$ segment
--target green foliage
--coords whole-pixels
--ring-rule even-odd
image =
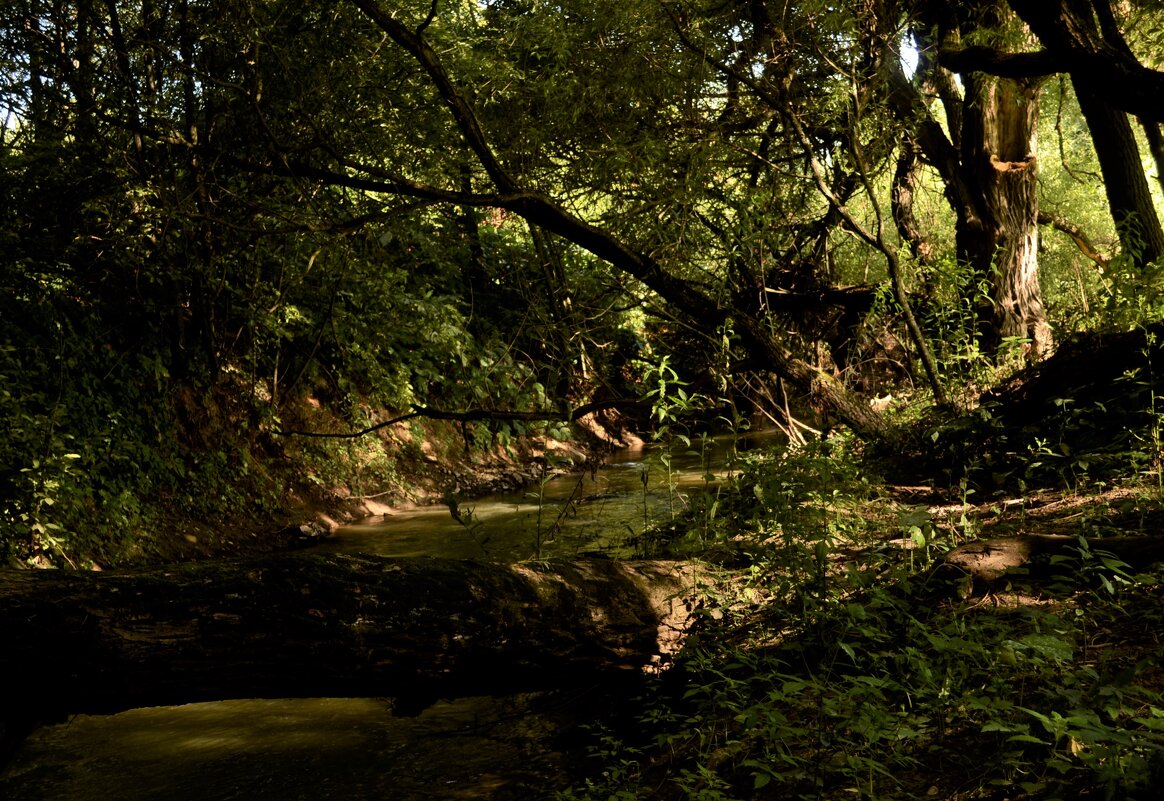
[[[213,9],[194,2],[173,17],[119,4],[82,12],[105,15],[99,24],[74,25],[69,3],[30,24],[13,8],[0,15],[7,83],[0,91],[8,116],[1,131],[0,369],[6,395],[0,419],[12,433],[0,447],[0,551],[7,558],[68,564],[152,552],[154,533],[175,513],[210,527],[253,513],[256,529],[299,478],[326,497],[335,489],[357,495],[393,486],[397,475],[385,443],[275,441],[271,435],[313,403],[325,411],[309,422],[331,429],[358,428],[417,403],[449,408],[547,409],[591,390],[572,379],[602,356],[621,319],[594,314],[593,304],[609,305],[610,281],[591,259],[552,240],[537,254],[528,228],[507,220],[288,180],[263,169],[272,145],[299,158],[346,151],[366,153],[415,180],[438,182],[466,165],[447,119],[409,59],[385,51],[353,7],[236,3]],[[491,447],[528,433],[527,425],[504,423],[466,428],[476,446]],[[58,31],[77,59],[60,64],[41,50],[35,30]],[[399,114],[379,117],[367,108],[386,105],[385,92]],[[69,99],[86,86],[91,106]]]
[[[944,544],[941,529],[919,509],[904,509],[895,519],[860,517],[870,509],[833,495],[827,488],[862,489],[847,461],[816,453],[754,465],[745,481],[755,501],[742,494],[731,528],[745,538],[754,565],[753,582],[708,614],[721,622],[699,629],[677,665],[653,683],[635,720],[601,729],[592,753],[601,770],[562,798],[887,798],[948,797],[1005,787],[1025,798],[1070,797],[1080,787],[1096,787],[1107,798],[1146,797],[1164,764],[1164,700],[1153,686],[1154,662],[1124,650],[1093,649],[1093,638],[1123,637],[1128,609],[1139,609],[1148,628],[1160,622],[1159,576],[1133,576],[1118,561],[1087,552],[1060,561],[1062,595],[1054,602],[1003,607],[937,601],[913,551]],[[1090,575],[1098,591],[1078,589]],[[893,532],[905,547],[890,546]]]
[[[813,1],[780,10],[745,4],[613,2],[394,3],[390,12],[429,41],[465,106],[452,115],[428,66],[397,46],[353,4],[192,2],[175,7],[33,1],[0,11],[3,120],[0,124],[0,288],[5,318],[0,365],[12,403],[3,413],[14,433],[0,463],[9,528],[4,547],[17,556],[94,553],[111,532],[145,531],[150,507],[197,499],[208,522],[257,490],[264,506],[284,488],[272,461],[303,459],[312,483],[359,490],[395,476],[386,447],[272,442],[271,435],[312,403],[333,427],[361,427],[412,405],[541,411],[649,394],[660,430],[692,437],[678,426],[716,405],[776,404],[747,385],[758,368],[749,341],[722,320],[734,315],[787,340],[792,356],[837,359],[855,341],[901,340],[884,291],[872,314],[812,301],[850,283],[884,288],[884,259],[839,221],[840,205],[869,227],[882,218],[900,145],[913,126],[885,102],[883,59],[913,18]],[[993,381],[978,344],[990,277],[960,266],[948,188],[930,171],[922,175],[913,212],[936,243],[935,257],[909,277],[925,300],[921,317],[950,378]],[[1044,276],[1059,323],[1087,327],[1141,325],[1159,311],[1152,271],[1134,276],[1127,253],[1106,275],[1082,274],[1072,249],[1058,239],[1048,245]],[[1069,93],[1044,94],[1043,140],[1058,142],[1064,167],[1039,156],[1046,204],[1110,240],[1084,123]],[[1042,432],[1041,439],[1004,444],[1082,482],[1097,471],[1073,444]],[[504,447],[531,427],[482,423],[464,429],[474,445]],[[533,195],[584,221],[569,243]],[[970,13],[970,41],[999,42],[996,27]],[[855,383],[883,383],[861,372],[862,351],[836,367]],[[688,300],[679,316],[641,281]],[[826,166],[826,200],[807,171],[809,161]],[[898,347],[896,379],[909,377],[909,357]],[[482,140],[464,136],[470,112]],[[717,317],[709,327],[695,312],[705,307]],[[612,249],[628,256],[611,269]]]

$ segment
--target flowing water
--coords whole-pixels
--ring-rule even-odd
[[[599,553],[619,557],[634,556],[644,531],[670,520],[688,506],[693,494],[711,489],[733,473],[737,439],[713,438],[669,451],[653,448],[618,452],[597,472],[557,474],[522,491],[457,502],[458,520],[447,505],[421,507],[369,519],[341,529],[323,548],[374,553],[389,556],[434,556],[483,559],[512,562],[533,558],[572,557]]]
[[[470,799],[532,799],[549,797],[568,783],[571,746],[561,740],[602,700],[554,693],[442,701],[415,717],[397,717],[385,699],[251,699],[132,710],[110,716],[80,716],[65,724],[42,728],[29,737],[0,778],[0,799],[7,801],[239,801]],[[374,518],[340,530],[324,548],[402,556],[430,555],[515,561],[535,556],[572,556],[597,552],[632,556],[643,530],[680,512],[694,492],[705,491],[731,472],[736,442],[719,440],[668,454],[657,449],[621,453],[595,473],[556,476],[523,492],[458,502],[459,523],[447,506],[419,508]]]

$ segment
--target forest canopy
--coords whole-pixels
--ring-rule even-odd
[[[960,409],[1014,368],[1046,360],[1059,343],[1105,331],[1145,329],[1161,316],[1161,8],[1157,2],[881,1],[853,4],[675,0],[244,2],[15,0],[0,9],[0,238],[0,428],[0,547],[6,558],[63,563],[129,551],[166,508],[205,520],[284,504],[290,480],[272,465],[288,460],[317,484],[350,482],[360,455],[281,436],[322,406],[349,432],[419,407],[504,413],[482,435],[521,436],[521,413],[569,418],[586,404],[628,404],[681,386],[688,410],[740,420],[756,415],[798,433],[842,425],[873,446],[900,442],[902,428],[872,400],[891,394],[917,409]],[[393,466],[386,457],[374,478],[386,482]]]

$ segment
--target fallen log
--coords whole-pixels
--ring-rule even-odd
[[[1108,555],[1136,570],[1144,569],[1157,562],[1164,562],[1164,537],[1148,536],[1121,536],[1083,539],[1087,548],[1082,547],[1079,537],[1060,535],[1031,535],[979,540],[954,548],[945,555],[941,569],[944,574],[962,581],[967,588],[971,582],[979,588],[991,585],[1020,568],[1035,579],[1069,570],[1056,557],[1079,559],[1082,567],[1085,552],[1093,557]]]
[[[694,568],[684,563],[655,561],[623,562],[599,560],[517,565],[438,559],[396,559],[372,556],[299,553],[225,562],[206,562],[120,572],[0,571],[0,671],[6,720],[45,720],[78,712],[105,713],[137,707],[245,697],[379,696],[407,700],[509,692],[563,684],[602,673],[638,671],[668,658],[679,646],[693,604]]]

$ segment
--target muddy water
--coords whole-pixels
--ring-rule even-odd
[[[546,694],[442,701],[415,718],[393,716],[390,701],[379,699],[242,700],[134,710],[111,716],[80,716],[65,724],[42,728],[29,738],[0,777],[0,799],[11,801],[204,801],[235,799],[251,801],[478,799],[540,799],[569,786],[569,766],[578,759],[576,743],[562,742],[603,701],[599,698]],[[672,453],[670,471],[658,450],[623,454],[593,475],[560,475],[525,492],[461,502],[462,523],[458,523],[444,506],[412,510],[348,527],[325,547],[402,556],[433,555],[514,561],[534,556],[568,556],[599,551],[628,555],[645,527],[665,521],[684,507],[689,497],[730,472],[734,443],[721,441],[710,447]]]
[[[693,493],[709,490],[733,472],[734,440],[715,439],[665,452],[657,448],[621,452],[594,473],[569,473],[553,476],[522,491],[457,502],[458,521],[447,505],[413,508],[404,512],[374,517],[339,530],[325,548],[393,556],[434,556],[514,561],[536,558],[570,557],[598,553],[621,557],[633,556],[643,531],[671,519],[689,505]]]
[[[327,801],[459,799],[532,799],[548,797],[568,784],[564,755],[553,744],[574,699],[530,695],[440,702],[414,718],[393,717],[388,701],[374,699],[241,700],[133,710],[113,716],[79,716],[68,724],[41,729],[26,744],[0,779],[0,798],[10,801]]]

